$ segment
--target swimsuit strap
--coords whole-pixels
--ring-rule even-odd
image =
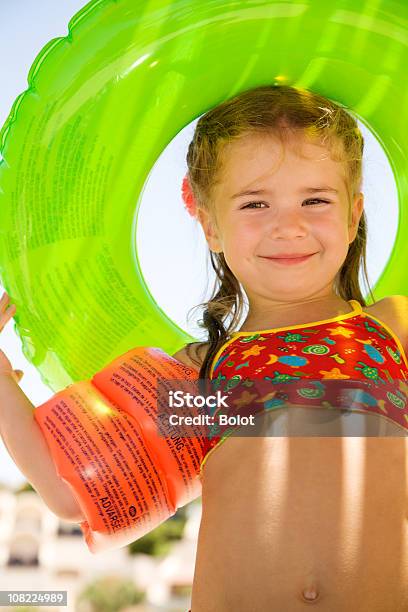
[[[363,312],[361,304],[356,300],[352,299],[347,302],[352,306],[353,310],[353,313],[358,314],[362,314]]]

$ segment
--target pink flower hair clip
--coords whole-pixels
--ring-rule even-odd
[[[191,186],[188,176],[188,174],[186,174],[183,180],[182,185],[182,196],[185,206],[185,207],[188,212],[193,218],[197,216],[197,204]]]

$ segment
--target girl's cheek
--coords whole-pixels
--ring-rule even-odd
[[[343,234],[344,230],[346,229],[346,225],[344,219],[339,218],[336,216],[328,216],[314,221],[316,222],[313,225],[316,231],[319,231],[319,233],[328,234],[332,236],[336,234],[339,235]]]

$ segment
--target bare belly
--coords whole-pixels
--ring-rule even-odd
[[[192,597],[192,612],[295,612],[307,609],[311,604],[326,612],[400,612],[408,610],[408,479],[407,438],[401,428],[374,415],[363,415],[369,431],[377,431],[381,420],[382,437],[340,437],[337,432],[330,437],[230,437],[212,452],[203,468],[202,485],[202,517],[199,534]],[[317,599],[305,600],[302,592],[313,586],[318,592]],[[362,415],[345,415],[338,423],[347,418],[348,426]],[[270,417],[267,413],[261,419],[264,427]]]

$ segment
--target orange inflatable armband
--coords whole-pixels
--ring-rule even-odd
[[[35,410],[34,415],[46,439],[59,475],[70,487],[86,519],[80,524],[88,548],[93,553],[126,545],[146,534],[175,513],[177,509],[201,495],[200,466],[209,447],[207,435],[209,429],[201,425],[193,426],[188,437],[181,437],[175,428],[168,428],[167,412],[174,412],[164,400],[165,394],[157,390],[177,380],[177,389],[190,388],[198,379],[198,372],[181,363],[158,348],[138,347],[117,358],[89,380],[75,383],[58,393]],[[197,409],[191,407],[189,414],[197,414]]]

